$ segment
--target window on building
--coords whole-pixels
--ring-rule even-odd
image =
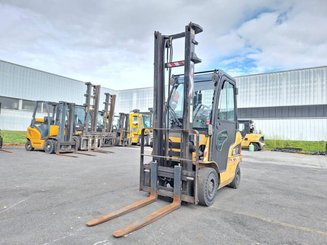
[[[22,105],[22,109],[28,111],[34,111],[35,105],[35,101],[23,100]]]
[[[15,98],[4,97],[0,97],[1,108],[4,109],[11,109],[18,110],[19,106],[19,100]]]

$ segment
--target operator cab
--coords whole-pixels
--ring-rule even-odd
[[[196,130],[201,134],[208,136],[213,134],[213,142],[216,146],[211,148],[211,158],[220,164],[223,171],[226,167],[228,150],[235,140],[235,136],[237,128],[236,101],[236,97],[237,91],[235,81],[227,74],[220,70],[216,70],[212,71],[194,73],[194,85],[193,108],[191,116],[192,120],[192,128]],[[168,122],[169,128],[182,128],[183,116],[184,76],[178,75],[173,77],[173,83],[168,100]],[[204,146],[201,147],[202,153],[204,150]]]

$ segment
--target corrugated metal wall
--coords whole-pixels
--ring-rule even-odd
[[[3,61],[0,60],[0,96],[10,97],[36,101],[37,100],[57,101],[61,100],[78,104],[83,104],[85,100],[84,96],[86,89],[84,82],[49,73],[26,67]],[[104,92],[114,93],[116,91],[105,88],[101,88],[101,96],[100,101],[105,101]]]
[[[296,140],[319,141],[327,141],[327,119],[275,119],[263,120],[256,119],[254,122],[256,130],[260,131],[264,134],[266,139],[281,139]]]
[[[148,111],[148,107],[149,108],[153,106],[153,90],[152,86],[147,88],[133,89],[126,90],[122,90],[118,91],[118,95],[116,108],[116,112],[123,112],[127,113],[134,109],[138,109],[141,111]]]
[[[39,100],[52,101],[56,102],[61,101],[66,101],[82,105],[86,101],[84,96],[86,89],[84,82],[57,75],[18,65],[0,60],[0,96],[34,101]],[[15,130],[25,130],[30,123],[32,112],[31,110],[18,110],[2,109],[0,117],[0,129]],[[100,96],[100,111],[105,107],[103,103],[105,99],[104,93],[116,94],[116,91],[107,88],[101,87]]]
[[[25,111],[13,110],[3,109],[1,110],[0,121],[0,129],[5,130],[16,130],[20,131],[28,129],[27,128],[30,124],[32,116],[32,112],[30,111]]]
[[[320,104],[327,104],[327,67],[319,67],[315,68],[311,68],[264,74],[236,77],[237,85],[239,90],[238,103],[239,108],[255,107],[282,106],[297,105]]]

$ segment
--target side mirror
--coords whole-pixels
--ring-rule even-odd
[[[213,128],[212,124],[209,124],[208,127],[208,134],[210,137],[213,133]]]

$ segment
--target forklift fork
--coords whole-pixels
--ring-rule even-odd
[[[147,216],[128,225],[120,229],[115,231],[112,235],[117,238],[122,237],[147,225],[155,221],[177,209],[181,206],[181,166],[174,166],[174,189],[173,202],[155,211]],[[157,163],[152,161],[151,168],[151,190],[150,195],[146,198],[135,202],[131,204],[112,212],[108,214],[92,220],[86,223],[87,226],[94,226],[116,218],[145,206],[152,203],[157,200]]]

